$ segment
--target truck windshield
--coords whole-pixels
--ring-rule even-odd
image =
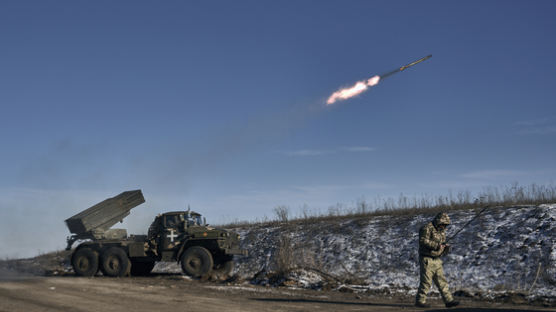
[[[188,217],[188,224],[191,225],[203,225],[203,221],[201,216],[199,215],[192,215]]]

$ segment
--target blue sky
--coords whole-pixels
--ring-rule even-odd
[[[0,233],[3,256],[24,256],[63,247],[67,231],[62,220],[101,200],[127,190],[141,188],[148,200],[124,222],[131,233],[144,232],[156,212],[184,209],[188,204],[216,223],[271,217],[274,206],[288,205],[295,214],[303,205],[320,212],[337,203],[349,205],[357,200],[400,195],[441,194],[509,184],[513,182],[548,184],[554,182],[556,151],[556,3],[550,1],[176,1],[3,1],[0,5],[0,137],[3,147],[0,153]],[[394,69],[431,53],[434,57],[386,80],[358,97],[326,107],[326,98],[339,88]],[[21,223],[30,224],[34,230],[22,229]]]

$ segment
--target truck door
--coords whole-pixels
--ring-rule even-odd
[[[162,241],[162,250],[165,251],[173,250],[180,245],[184,235],[184,218],[183,214],[172,214],[170,215],[165,215],[163,221],[163,236],[161,237]]]

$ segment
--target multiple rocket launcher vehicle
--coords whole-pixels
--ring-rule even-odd
[[[111,229],[111,227],[129,215],[131,209],[145,202],[142,192],[138,190],[124,192],[101,202],[65,220],[67,226],[72,234],[67,240],[68,251],[77,240],[85,240],[73,250],[71,262],[76,274],[82,276],[93,276],[99,271],[108,276],[146,275],[152,270],[156,261],[176,261],[180,263],[184,273],[194,277],[200,277],[213,274],[218,278],[227,278],[233,270],[233,255],[246,255],[247,251],[239,248],[239,234],[226,230],[209,227],[200,214],[189,210],[163,213],[156,216],[149,229],[147,235],[127,235],[126,229]]]

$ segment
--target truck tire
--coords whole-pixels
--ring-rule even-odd
[[[210,252],[206,248],[198,246],[194,246],[189,248],[182,254],[181,261],[181,266],[184,273],[188,275],[193,277],[198,278],[205,276],[211,273],[213,265],[213,258]]]
[[[104,251],[101,256],[101,270],[104,275],[114,277],[121,277],[129,275],[131,263],[126,253],[123,249],[116,247],[111,247]]]
[[[131,263],[131,267],[130,274],[133,276],[144,276],[149,275],[153,268],[154,268],[155,262],[144,262],[132,261]]]
[[[73,254],[71,260],[74,271],[78,276],[85,276],[89,277],[95,275],[98,270],[99,264],[99,260],[98,253],[90,248],[80,248]]]

